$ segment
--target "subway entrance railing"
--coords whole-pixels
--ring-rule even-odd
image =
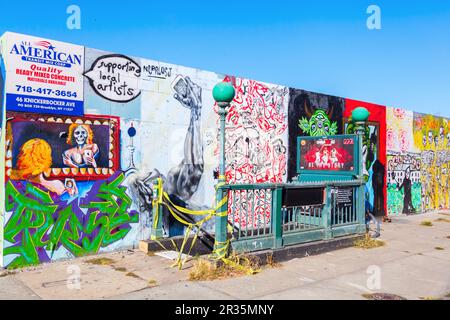
[[[195,212],[172,203],[169,195],[164,192],[160,181],[155,183],[153,199],[153,220],[152,239],[158,239],[162,233],[161,225],[163,204],[177,220],[187,225],[186,235],[180,250],[182,252],[187,238],[193,230],[197,230],[191,248],[200,231],[206,232],[201,227],[202,223],[214,217],[215,221],[214,247],[213,254],[216,258],[224,259],[229,251],[229,243],[236,252],[249,252],[270,249],[275,250],[287,246],[322,240],[330,240],[345,236],[364,234],[366,230],[365,221],[365,170],[364,148],[367,129],[365,125],[370,112],[363,108],[356,108],[352,114],[352,129],[357,134],[347,135],[303,137],[297,137],[297,175],[291,183],[268,184],[227,184],[225,177],[224,135],[226,107],[234,94],[232,87],[223,84],[215,87],[227,94],[219,104],[221,118],[221,157],[218,183],[216,187],[216,203],[214,208]],[[203,215],[202,220],[192,220],[188,215]],[[325,123],[321,119],[317,126],[324,128]]]
[[[286,246],[314,241],[334,239],[341,236],[363,234],[365,230],[364,200],[364,181],[360,180],[337,181],[293,183],[283,184],[243,184],[227,185],[220,187],[228,193],[228,221],[231,227],[231,244],[233,249],[239,252],[247,252],[268,249],[278,249]]]
[[[343,135],[320,137],[298,137],[298,157],[297,168],[298,176],[291,183],[267,184],[218,184],[216,188],[217,199],[215,208],[199,211],[195,211],[176,205],[168,194],[164,190],[161,179],[155,182],[153,200],[153,220],[152,239],[162,238],[162,215],[164,211],[171,214],[179,221],[187,226],[182,248],[191,234],[207,234],[214,239],[214,253],[222,258],[228,251],[230,243],[232,249],[238,252],[249,252],[270,249],[278,249],[292,245],[321,240],[330,240],[345,236],[364,234],[366,229],[365,224],[365,181],[362,172],[362,159],[361,155],[362,143],[359,135]],[[214,218],[216,223],[214,236],[202,228],[204,222]],[[221,251],[217,250],[218,244],[223,244]]]

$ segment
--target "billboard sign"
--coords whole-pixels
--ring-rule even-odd
[[[6,86],[6,110],[11,111],[16,111],[68,115],[83,115],[83,81],[84,59],[84,47],[67,43],[7,32],[5,35],[4,54],[7,81]]]
[[[355,173],[357,168],[357,157],[356,153],[357,149],[357,136],[347,135],[343,136],[311,137],[298,137],[298,171],[311,172],[344,173]]]

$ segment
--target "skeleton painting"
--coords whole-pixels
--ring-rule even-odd
[[[69,133],[66,141],[68,145],[74,146],[63,153],[63,161],[66,166],[77,168],[86,167],[91,167],[96,168],[97,164],[95,159],[99,157],[99,149],[97,144],[93,142],[93,132],[88,124],[80,124],[72,123],[68,129]]]
[[[76,178],[76,180],[95,180],[111,176],[119,167],[119,119],[115,117],[95,116],[75,117],[77,118],[65,117],[56,118],[50,115],[38,115],[9,112],[7,138],[7,161],[7,175],[14,175],[15,171],[19,170],[21,150],[26,151],[21,149],[27,142],[36,139],[41,140],[50,146],[49,149],[51,161],[44,173],[46,177],[61,178]],[[44,146],[44,143],[37,143],[32,146]],[[34,162],[44,162],[39,158],[35,158]]]

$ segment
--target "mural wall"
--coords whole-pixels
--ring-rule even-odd
[[[235,97],[231,104],[226,120],[226,142],[225,153],[227,166],[226,171],[226,179],[228,183],[280,183],[286,181],[287,171],[287,113],[289,94],[288,88],[241,78],[227,77],[223,80],[233,83],[236,93]],[[270,206],[264,205],[265,202],[270,201],[270,195],[263,193],[250,191],[244,195],[236,193],[229,197],[229,217],[242,227],[249,225],[258,226],[270,223]],[[253,215],[240,214],[241,210],[248,212],[252,212],[253,201],[257,204],[254,209]],[[220,154],[217,147],[215,154]],[[230,215],[233,207],[234,214]]]
[[[420,154],[420,179],[422,187],[421,194],[421,212],[428,211],[441,210],[450,208],[449,204],[450,188],[449,190],[450,177],[449,173],[450,165],[450,120],[443,118],[424,114],[414,113],[413,127],[415,148],[419,150]]]
[[[386,138],[387,152],[387,190],[388,194],[387,201],[388,215],[409,214],[420,212],[422,208],[421,203],[422,183],[420,167],[421,167],[421,156],[419,150],[414,146],[413,122],[414,116],[413,112],[407,111],[397,108],[387,108],[386,114],[387,124]]]
[[[0,37],[0,146],[5,146],[4,145],[4,135],[5,137],[4,128],[5,106],[4,102],[5,86],[6,71],[3,58],[4,44],[3,46],[4,41],[3,37]],[[4,184],[4,176],[5,152],[3,147],[0,150],[0,206],[3,207],[4,199],[4,193],[2,187]],[[0,268],[3,264],[3,240],[4,210],[0,208]]]
[[[85,48],[81,52],[83,65],[79,74],[75,71],[77,47],[73,48],[67,44],[10,34],[7,51],[23,57],[24,63],[17,64],[13,58],[5,59],[12,90],[20,90],[7,97],[17,103],[12,109],[7,102],[6,163],[4,242],[4,266],[15,267],[128,247],[137,246],[139,240],[149,238],[152,221],[152,183],[155,178],[162,177],[165,190],[176,203],[192,209],[210,208],[214,194],[214,169],[218,166],[216,154],[217,118],[211,93],[212,87],[225,77],[213,73],[164,63]],[[164,211],[164,230],[167,236],[181,235],[185,228]],[[81,77],[81,87],[69,91],[68,84],[78,82]],[[69,106],[79,106],[73,98],[82,99],[82,110]],[[64,100],[54,97],[56,90],[65,96]],[[17,112],[16,107],[27,108],[28,112]],[[42,55],[42,60],[29,56],[33,54]],[[61,109],[50,107],[57,105],[65,106]],[[212,221],[206,229],[212,230]],[[25,81],[28,85],[21,91]]]
[[[365,174],[367,181],[367,195],[377,215],[421,212],[449,207],[449,153],[450,129],[448,120],[352,100],[140,58],[128,56],[30,36],[7,33],[1,39],[0,79],[2,115],[1,184],[4,188],[0,195],[1,210],[0,221],[0,266],[15,267],[137,246],[140,239],[149,239],[152,223],[152,196],[154,178],[162,177],[164,189],[175,203],[190,209],[207,209],[213,205],[218,167],[218,124],[217,107],[212,97],[212,86],[221,81],[230,81],[237,92],[226,120],[226,178],[228,183],[277,183],[289,181],[296,176],[296,137],[352,133],[351,111],[358,106],[365,106],[371,113],[364,140]],[[244,196],[229,199],[229,210],[234,209],[236,214],[228,216],[242,227],[270,222],[270,207],[259,207],[246,221],[238,214],[253,202],[271,201],[270,195],[262,193],[253,195],[251,191]],[[163,211],[163,225],[165,236],[182,235],[185,228],[168,213]],[[212,231],[214,220],[209,220],[203,229]]]
[[[450,131],[448,119],[434,116],[410,112],[394,108],[388,108],[387,120],[388,124],[387,133],[388,159],[388,206],[389,214],[396,214],[403,213],[408,214],[447,209],[449,208],[449,186],[450,178],[449,173]]]

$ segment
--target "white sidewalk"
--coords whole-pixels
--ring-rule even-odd
[[[421,214],[421,215],[394,217],[391,223],[382,224],[382,235],[380,239],[387,243],[384,247],[368,250],[353,248],[347,248],[315,256],[298,258],[285,262],[278,268],[265,268],[260,274],[223,280],[193,282],[188,280],[189,268],[182,271],[170,267],[170,261],[158,256],[149,256],[136,250],[109,254],[100,256],[112,259],[110,265],[97,265],[84,262],[99,256],[88,257],[73,260],[53,263],[23,270],[11,275],[0,277],[0,299],[7,299],[170,299],[365,299],[363,294],[377,292],[395,294],[408,299],[449,299],[450,289],[450,214]],[[79,267],[81,274],[80,290],[68,288],[69,266]],[[419,225],[424,220],[433,221],[433,226],[429,227]],[[448,221],[435,221],[440,218]]]

